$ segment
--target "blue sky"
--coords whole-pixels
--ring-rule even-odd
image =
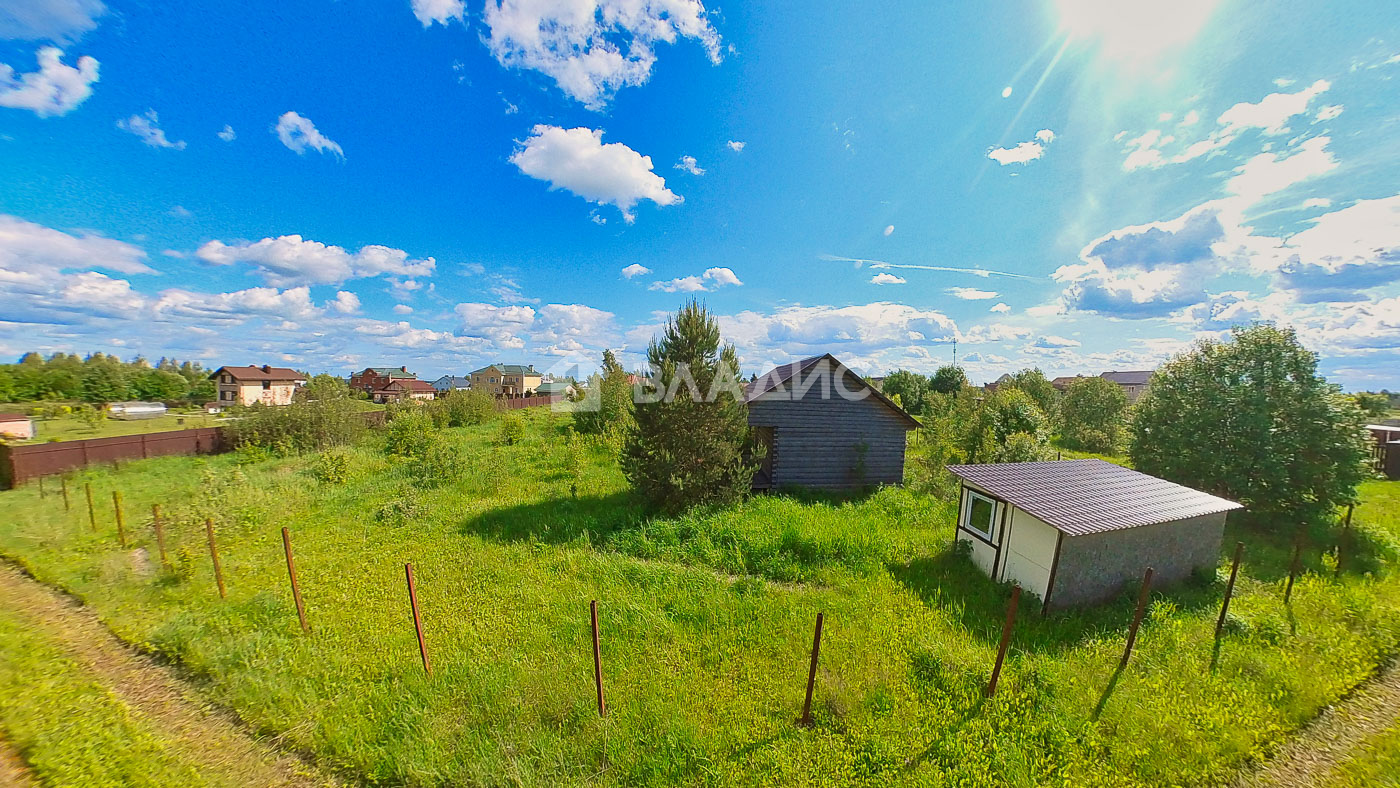
[[[189,7],[115,0],[7,0],[0,24],[0,356],[36,349],[193,357],[209,363],[288,363],[319,372],[403,363],[426,377],[502,361],[589,370],[608,347],[635,365],[662,317],[693,294],[710,304],[749,371],[827,350],[862,371],[931,370],[958,354],[975,382],[1030,365],[1054,375],[1152,367],[1193,340],[1257,318],[1295,326],[1330,375],[1352,388],[1400,387],[1400,9],[1396,3],[1052,0],[1042,2],[733,4],[705,7],[695,0],[316,0]]]

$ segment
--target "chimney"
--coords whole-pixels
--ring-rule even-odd
[[[266,374],[270,373],[271,369],[270,365],[268,365],[264,364],[261,368],[264,373]]]
[[[406,373],[407,371],[406,366],[401,366],[400,369],[401,371]]]

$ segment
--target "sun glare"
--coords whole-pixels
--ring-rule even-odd
[[[1153,58],[1172,48],[1188,43],[1197,35],[1213,13],[1220,0],[1175,0],[1166,3],[1159,0],[1054,0],[1059,12],[1061,29],[1073,40],[1098,43],[1104,56],[1118,60],[1144,60]]]

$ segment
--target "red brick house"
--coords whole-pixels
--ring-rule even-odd
[[[405,366],[396,368],[372,367],[351,375],[349,381],[349,387],[373,396],[375,392],[383,389],[388,386],[391,381],[401,379],[416,379],[416,373],[408,372]]]

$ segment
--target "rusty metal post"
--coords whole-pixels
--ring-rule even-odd
[[[121,547],[126,548],[127,544],[124,525],[124,520],[122,504],[122,496],[120,490],[113,490],[112,495],[113,499],[114,513],[118,537]]]
[[[163,526],[161,519],[160,504],[153,504],[152,508],[153,524],[161,563],[164,568],[169,566],[166,549]]]
[[[1128,634],[1125,649],[1120,662],[1121,666],[1126,667],[1129,661],[1147,602],[1150,596],[1151,582],[1154,570],[1149,566],[1145,571],[1133,619]]]
[[[97,527],[94,504],[92,494],[91,483],[84,483],[91,529],[96,533]]]
[[[818,665],[821,637],[823,628],[824,612],[818,612],[817,617],[809,665],[809,672],[802,715],[798,720],[798,724],[805,727],[810,727],[813,722],[811,715],[811,705],[813,697],[815,680]]]
[[[70,502],[67,484],[67,480],[66,476],[61,476],[61,491],[63,499],[65,512],[70,511]]]
[[[419,647],[421,660],[426,674],[432,676],[432,670],[424,636],[416,596],[416,587],[411,563],[406,563],[405,568],[408,592],[417,640]]]
[[[309,634],[310,630],[307,622],[303,600],[299,587],[288,527],[282,527],[281,532],[288,571],[294,600],[301,628],[304,634]]]
[[[1006,653],[1008,649],[1012,635],[1021,589],[1019,584],[1013,587],[1008,607],[1001,640],[993,672],[986,690],[986,696],[990,698],[994,696]]]
[[[1290,569],[1285,591],[1284,600],[1287,605],[1290,601],[1292,592],[1297,574],[1300,568],[1303,540],[1301,530],[1295,541],[1295,547],[1290,565]]]
[[[590,613],[592,636],[596,695],[599,717],[606,717],[606,708],[602,678],[600,644],[596,600],[591,600],[590,605]]]
[[[1218,642],[1223,631],[1229,606],[1236,580],[1244,546],[1242,542],[1237,542],[1232,563],[1232,567],[1225,592],[1221,610],[1215,631],[1215,637]]]
[[[215,533],[212,518],[206,518],[206,531],[215,575],[218,588],[221,598],[226,598],[226,589],[216,544]]]

